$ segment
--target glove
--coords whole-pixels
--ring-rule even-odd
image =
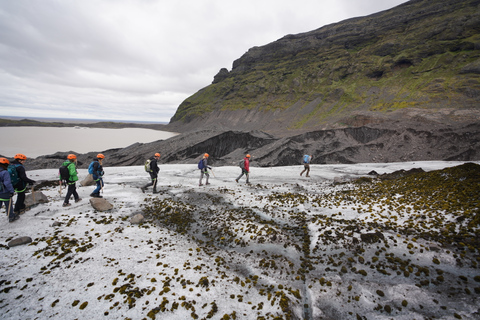
[[[13,197],[14,195],[14,193],[10,193],[10,197]]]
[[[28,186],[33,186],[35,182],[36,181],[34,181],[27,183],[30,185]]]

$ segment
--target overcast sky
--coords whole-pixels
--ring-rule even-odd
[[[231,70],[233,61],[239,58],[253,46],[261,46],[274,41],[288,34],[295,34],[314,30],[323,26],[350,18],[367,15],[391,8],[407,1],[403,0],[337,0],[333,1],[315,0],[245,0],[241,1],[221,0],[80,0],[0,0],[0,116],[95,119],[133,121],[168,122],[182,101],[202,88],[208,86],[221,68]]]

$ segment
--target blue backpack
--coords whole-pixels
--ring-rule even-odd
[[[205,167],[204,164],[203,159],[201,159],[198,164],[198,169],[203,169]]]
[[[19,165],[17,164],[15,165],[9,165],[8,168],[8,172],[9,172],[12,185],[13,186],[15,186],[19,181],[20,183],[20,177],[19,179],[17,168]]]
[[[88,172],[89,174],[93,174],[94,172],[94,162],[96,161],[92,161],[89,166],[88,168]]]
[[[309,155],[304,155],[303,159],[303,163],[305,163],[305,164],[309,163]]]

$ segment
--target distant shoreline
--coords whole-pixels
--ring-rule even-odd
[[[83,119],[75,120],[77,119],[45,119],[37,120],[24,118],[24,119],[9,117],[0,117],[0,127],[21,127],[25,126],[32,127],[72,127],[79,126],[93,128],[119,129],[126,128],[141,128],[162,131],[172,131],[167,128],[167,124],[159,123],[135,122],[100,121]]]

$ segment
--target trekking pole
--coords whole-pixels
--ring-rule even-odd
[[[103,188],[104,186],[103,179],[99,180],[102,182],[100,182],[101,184],[101,190],[100,190],[103,195]]]
[[[6,211],[7,216],[9,217],[10,213],[10,212],[12,197],[10,197],[8,203]]]
[[[33,199],[33,203],[35,204],[35,194],[34,187],[32,184],[31,191]]]
[[[212,172],[213,177],[215,177],[215,175],[212,169],[210,169],[211,174]]]

